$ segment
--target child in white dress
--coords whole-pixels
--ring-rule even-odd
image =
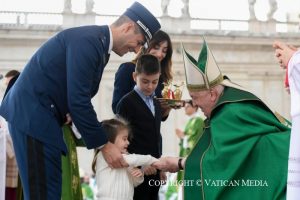
[[[149,155],[129,154],[128,155],[127,148],[130,143],[128,142],[130,130],[126,122],[121,119],[111,119],[102,121],[102,125],[108,135],[107,135],[109,142],[114,143],[121,152],[125,160],[129,166],[128,168],[123,168],[113,169],[109,167],[102,154],[101,150],[96,150],[94,159],[92,167],[96,174],[96,178],[97,190],[96,198],[100,200],[133,200],[134,188],[143,182],[144,178],[143,173],[137,166],[145,166],[150,165],[159,160]]]

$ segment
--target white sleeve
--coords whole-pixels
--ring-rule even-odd
[[[6,139],[5,134],[3,128],[0,128],[0,199],[5,199],[4,195],[5,193],[5,186],[6,168],[6,151],[5,153],[6,145]],[[0,122],[1,124],[1,120],[0,118]],[[1,115],[0,117],[1,119]]]
[[[189,136],[185,135],[183,139],[183,148],[187,149],[188,148],[189,148],[188,140]]]
[[[155,158],[150,155],[131,154],[123,154],[123,156],[125,160],[128,164],[128,165],[132,167],[143,166],[150,165],[154,162],[158,161],[159,160]]]
[[[5,138],[6,138],[6,153],[8,157],[8,158],[12,159],[15,155],[14,151],[13,144],[9,131],[7,122],[1,115],[0,117],[0,121],[2,133],[3,133]]]
[[[127,173],[129,173],[132,179],[133,185],[135,187],[139,186],[138,185],[142,184],[144,180],[144,176],[139,177],[135,177],[131,175],[131,169],[134,167],[128,167],[127,169]]]
[[[292,75],[294,78],[295,82],[295,86],[298,93],[300,92],[300,50],[296,52],[293,57],[293,58],[292,62],[293,61],[292,65],[293,63],[292,72],[291,70]]]
[[[15,157],[15,153],[14,151],[12,139],[10,135],[8,133],[6,136],[6,151],[8,158],[12,159],[13,158]]]
[[[81,139],[82,136],[81,135],[74,123],[73,122],[71,128],[74,134],[77,139]]]
[[[133,177],[133,183],[134,187],[136,187],[141,184],[142,184],[144,180],[144,176],[140,176],[142,177]]]
[[[288,75],[289,83],[291,94],[291,115],[292,117],[300,115],[300,103],[299,105],[300,99],[300,51],[298,51],[294,53],[289,62],[288,67]]]

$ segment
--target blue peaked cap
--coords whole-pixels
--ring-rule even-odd
[[[131,19],[133,21],[140,26],[144,33],[147,43],[151,40],[153,36],[161,27],[161,26],[157,19],[152,14],[149,10],[148,10],[141,4],[137,2],[134,2],[125,12],[123,15],[125,15]]]

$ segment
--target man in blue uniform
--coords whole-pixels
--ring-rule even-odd
[[[68,153],[63,138],[61,126],[65,121],[66,114],[70,113],[73,121],[80,132],[88,149],[95,148],[102,146],[102,151],[107,161],[111,167],[123,167],[128,164],[122,159],[121,154],[113,144],[108,142],[91,102],[91,98],[97,93],[104,68],[109,60],[109,55],[112,50],[120,56],[130,52],[137,52],[144,43],[150,40],[155,33],[160,29],[160,25],[156,18],[142,5],[136,2],[124,12],[125,13],[110,26],[86,26],[68,29],[57,34],[42,45],[28,62],[17,81],[5,98],[0,108],[0,113],[8,122],[14,145],[24,192],[25,200],[46,199],[53,200],[61,198],[61,154]]]

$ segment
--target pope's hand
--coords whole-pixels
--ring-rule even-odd
[[[153,163],[152,166],[162,171],[166,171],[174,173],[175,172],[179,171],[178,162],[179,158],[177,157],[163,157],[159,159],[159,161]]]
[[[143,166],[143,170],[145,174],[145,175],[149,176],[150,175],[155,175],[157,173],[157,169],[151,166],[145,166],[144,168]]]

